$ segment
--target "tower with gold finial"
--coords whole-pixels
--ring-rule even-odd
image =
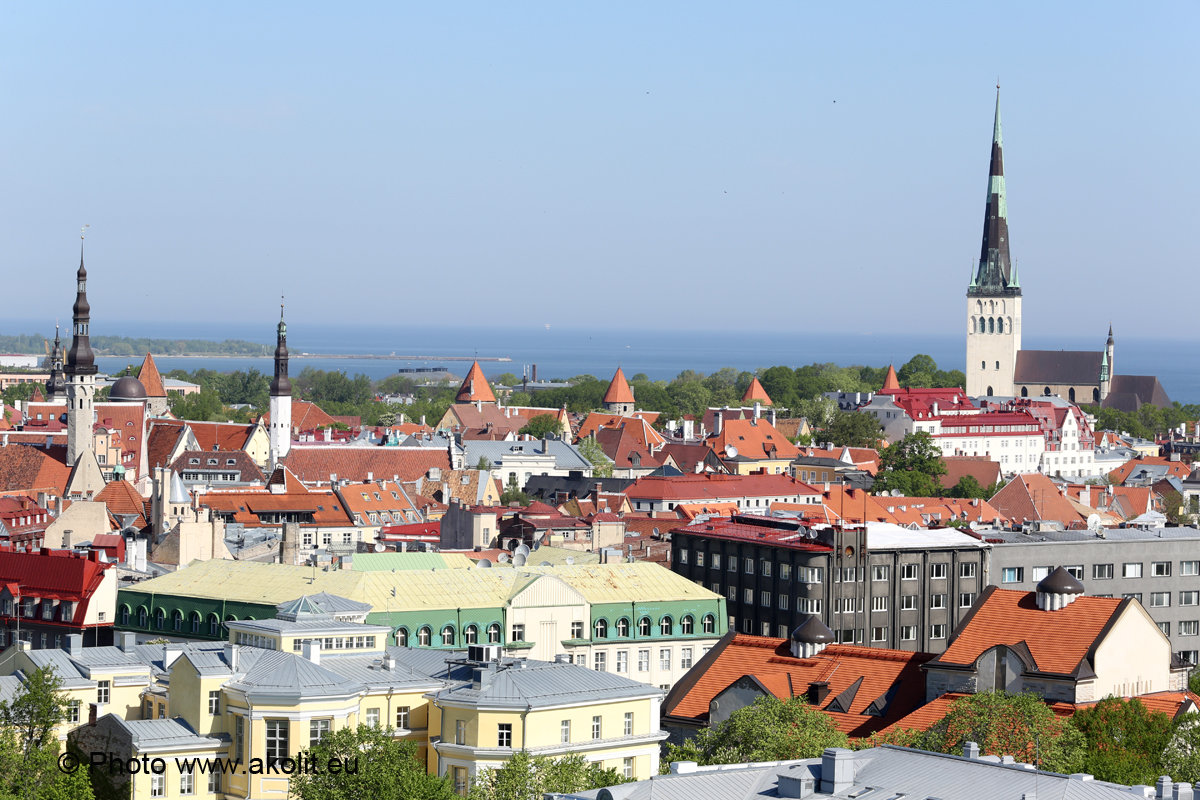
[[[291,435],[292,387],[288,373],[287,331],[284,315],[284,306],[281,301],[281,314],[277,329],[277,345],[274,357],[274,376],[270,386],[269,411],[270,422],[268,430],[271,468],[276,467],[281,459],[290,451]]]
[[[90,346],[90,307],[87,297],[87,273],[84,265],[83,236],[81,232],[81,257],[77,275],[77,294],[73,309],[72,343],[67,353],[64,367],[68,411],[67,466],[74,467],[84,455],[93,453],[93,443],[95,384],[96,369],[94,354]]]
[[[981,252],[967,291],[966,391],[969,396],[991,395],[1008,396],[1015,394],[1014,377],[1018,353],[1021,349],[1021,290],[1015,262],[1011,261],[1003,159],[998,84]]]

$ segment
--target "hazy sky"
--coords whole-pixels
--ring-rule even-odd
[[[958,333],[964,326],[963,295],[979,249],[995,88],[1000,78],[1012,245],[1025,293],[1025,335],[1096,333],[1098,348],[1110,317],[1124,335],[1183,337],[1195,328],[1193,313],[1154,314],[1167,297],[1195,294],[1199,3],[577,3],[4,3],[0,8],[0,78],[2,82],[0,257],[9,289],[5,315],[22,319],[68,317],[80,225],[87,222],[92,305],[106,332],[123,333],[120,320],[270,320],[286,291],[290,318],[415,323],[810,331],[845,325],[878,332]]]

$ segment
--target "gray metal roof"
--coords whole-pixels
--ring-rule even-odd
[[[108,715],[128,730],[135,746],[140,750],[150,747],[157,748],[195,748],[218,747],[223,743],[219,739],[201,736],[196,733],[179,719],[163,719],[126,721],[115,715]]]
[[[610,673],[593,670],[574,664],[518,660],[506,662],[478,688],[468,681],[433,693],[437,701],[489,707],[531,708],[579,704],[615,699],[665,695],[663,690]]]
[[[545,450],[543,440],[519,441],[497,441],[469,440],[463,442],[465,463],[477,463],[481,456],[494,464],[502,464],[504,456],[537,455],[549,454],[553,456],[559,469],[587,470],[592,468],[591,462],[584,458],[575,446],[559,439],[551,439],[545,442]]]
[[[342,696],[355,693],[363,689],[362,685],[347,681],[344,676],[293,653],[255,648],[243,648],[239,655],[258,655],[253,664],[246,665],[244,672],[227,686],[243,691],[252,699],[303,698],[325,696]]]
[[[1107,528],[1097,533],[1084,530],[1052,531],[1043,531],[1026,533],[997,529],[977,529],[977,533],[998,546],[1006,544],[1027,544],[1043,542],[1059,543],[1064,542],[1097,541],[1139,541],[1159,539],[1187,540],[1200,539],[1200,530],[1189,527],[1165,527],[1148,529],[1133,527],[1125,528]]]

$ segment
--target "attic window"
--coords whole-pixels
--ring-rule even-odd
[[[236,463],[236,459],[231,458],[226,461],[227,466],[235,466],[237,462]]]
[[[744,440],[744,436],[740,435],[738,436],[738,440]]]
[[[194,465],[198,465],[201,461],[197,458],[190,458],[189,460],[189,464]]]
[[[218,465],[218,459],[213,458],[209,458],[208,460],[207,458],[207,465],[214,466]]]
[[[319,511],[324,511],[324,507],[322,505],[318,505],[317,507]]]

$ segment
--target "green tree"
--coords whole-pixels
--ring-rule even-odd
[[[830,425],[825,430],[825,434],[823,438],[836,445],[850,447],[874,448],[878,446],[881,433],[881,429],[877,420],[873,415],[865,413],[837,411]]]
[[[586,761],[582,755],[575,754],[556,759],[545,756],[532,756],[526,749],[515,753],[503,767],[483,770],[472,783],[468,795],[469,800],[540,800],[546,792],[573,793],[615,785],[624,782],[614,769],[605,769],[598,763]]]
[[[356,728],[344,728],[331,732],[306,752],[315,764],[329,764],[331,759],[355,766],[353,771],[310,773],[299,772],[291,777],[288,796],[301,800],[449,800],[455,795],[447,779],[426,774],[425,766],[418,757],[416,741],[395,739],[391,731],[373,726],[360,725]]]
[[[516,503],[521,506],[528,506],[530,502],[530,498],[522,489],[518,483],[515,474],[510,473],[508,481],[505,490],[501,495],[501,503],[505,505]]]
[[[1098,779],[1128,785],[1142,784],[1151,785],[1163,772],[1163,755],[1174,731],[1172,720],[1163,712],[1152,712],[1137,698],[1131,699],[1108,697],[1093,706],[1077,710],[1070,723],[1081,732],[1087,745],[1082,770],[1092,774]]]
[[[1161,500],[1162,510],[1171,524],[1186,525],[1191,521],[1192,515],[1190,505],[1185,504],[1183,496],[1177,491],[1169,490],[1163,494]]]
[[[970,499],[974,498],[985,499],[990,496],[988,493],[988,489],[980,485],[977,479],[971,475],[965,475],[949,490],[949,497],[958,498]]]
[[[873,487],[877,493],[897,491],[908,497],[923,497],[936,496],[940,489],[939,476],[945,474],[946,470],[938,449],[928,432],[921,431],[911,433],[884,449],[880,456],[880,468]]]
[[[897,371],[897,377],[902,387],[906,388],[915,387],[919,388],[929,387],[938,371],[937,365],[933,358],[925,354],[916,354]]]
[[[552,414],[540,414],[533,417],[517,432],[521,434],[541,438],[548,436],[558,436],[563,432],[558,420]]]
[[[1192,712],[1177,720],[1173,734],[1162,756],[1162,772],[1171,776],[1174,780],[1192,783],[1200,781],[1200,714]]]
[[[1032,694],[1012,694],[1000,691],[991,691],[966,696],[955,701],[944,718],[929,728],[921,743],[921,749],[961,755],[964,742],[971,741],[978,743],[983,754],[1012,755],[1020,761],[1039,764],[1043,769],[1070,774],[1079,771],[1084,758],[1084,737],[1079,731],[1054,714],[1039,696]]]
[[[612,477],[613,463],[605,454],[594,438],[587,437],[576,443],[576,447],[582,456],[592,464],[594,477]]]
[[[66,701],[60,691],[61,682],[51,667],[43,667],[30,672],[11,700],[0,702],[0,797],[27,800],[92,800],[93,794],[86,770],[81,769],[73,773],[65,773],[58,768],[59,744],[55,728],[65,719]]]
[[[800,415],[806,419],[814,430],[823,431],[829,427],[840,412],[835,401],[827,397],[819,396],[804,400],[798,403],[797,410]]]
[[[766,696],[757,698],[754,703],[733,712],[728,719],[702,731],[681,745],[668,744],[664,762],[695,761],[702,765],[819,757],[826,747],[847,747],[847,737],[835,727],[830,717],[807,703],[801,696],[784,700]]]

